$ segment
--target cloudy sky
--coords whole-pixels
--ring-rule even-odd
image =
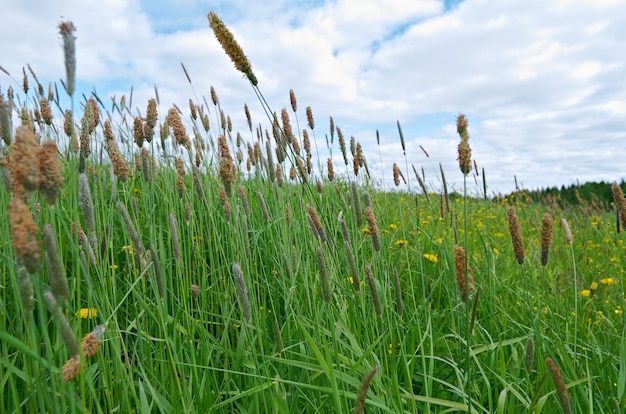
[[[462,176],[455,158],[458,141],[454,121],[459,112],[468,115],[471,148],[479,169],[485,168],[490,194],[514,191],[514,175],[525,188],[538,188],[596,180],[626,180],[626,2],[617,0],[476,0],[454,1],[414,0],[304,0],[300,1],[196,0],[3,0],[0,30],[0,64],[20,83],[24,66],[29,63],[44,86],[65,77],[58,23],[70,19],[77,29],[77,91],[88,95],[93,89],[110,107],[110,96],[127,95],[133,85],[133,106],[143,111],[157,84],[163,115],[173,102],[186,109],[189,98],[209,96],[210,85],[216,88],[222,107],[245,137],[249,136],[243,110],[244,102],[250,106],[254,123],[268,126],[251,86],[226,57],[208,27],[206,13],[214,10],[233,32],[252,63],[262,93],[275,111],[289,106],[289,89],[293,89],[298,99],[300,124],[305,125],[304,107],[311,106],[316,120],[315,131],[320,149],[324,149],[330,115],[348,138],[351,134],[362,143],[372,172],[390,186],[392,162],[405,166],[396,125],[400,121],[406,142],[408,163],[423,169],[433,190],[440,190],[439,163],[443,165],[447,180],[456,188],[462,188]],[[0,72],[0,86],[4,92],[10,84],[19,89],[12,79]],[[186,66],[194,87],[187,82],[180,63]],[[338,166],[342,161],[337,150],[333,155]],[[380,153],[376,141],[376,130],[380,130]],[[479,190],[472,178],[469,189]]]

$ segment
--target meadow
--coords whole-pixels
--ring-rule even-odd
[[[212,12],[208,19],[218,41],[250,83],[269,117],[251,120],[247,105],[243,113],[250,130],[233,132],[230,116],[222,112],[216,90],[185,105],[162,108],[157,89],[142,115],[125,96],[106,104],[98,96],[74,97],[73,25],[61,23],[67,78],[46,92],[29,66],[17,91],[11,86],[0,99],[0,123],[2,135],[0,203],[7,213],[0,218],[0,412],[85,412],[408,413],[439,412],[506,413],[620,413],[626,409],[626,363],[624,285],[626,206],[622,189],[614,184],[615,203],[561,203],[556,197],[535,203],[521,191],[502,198],[470,197],[467,184],[483,179],[471,157],[471,128],[463,114],[457,117],[459,171],[442,171],[433,184],[400,153],[393,167],[394,182],[372,184],[368,178],[381,165],[333,122],[315,120],[313,108],[302,109],[290,90],[290,107],[276,113],[265,100],[249,62],[223,22]],[[463,174],[466,185],[460,193],[448,191],[445,174]],[[319,157],[319,150],[341,155],[339,163]],[[59,92],[70,96],[73,108],[61,108]],[[405,148],[400,123],[398,138]],[[13,128],[13,116],[22,124]]]

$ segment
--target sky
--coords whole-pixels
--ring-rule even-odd
[[[276,112],[289,107],[289,90],[293,88],[298,102],[298,121],[305,128],[305,106],[311,106],[315,119],[315,135],[323,160],[331,115],[346,137],[354,136],[361,143],[374,180],[387,188],[392,187],[392,164],[396,161],[417,186],[410,165],[423,172],[431,190],[441,191],[440,162],[451,188],[462,189],[464,179],[456,161],[459,139],[454,121],[461,112],[468,117],[472,157],[481,172],[484,167],[489,195],[515,191],[515,176],[520,187],[535,189],[594,181],[618,182],[626,177],[626,1],[596,0],[476,0],[454,1],[418,0],[216,0],[208,1],[186,0],[3,0],[0,30],[0,64],[19,84],[0,71],[0,87],[3,93],[9,85],[19,91],[24,67],[29,63],[43,85],[66,78],[58,24],[69,19],[76,26],[77,92],[87,95],[94,90],[110,110],[111,96],[128,95],[133,87],[133,107],[143,113],[148,99],[155,96],[154,85],[158,88],[161,116],[175,103],[186,112],[189,99],[210,101],[210,86],[214,86],[222,106],[244,138],[250,137],[242,106],[249,104],[253,123],[269,126],[248,79],[235,69],[212,34],[207,21],[208,11],[215,11],[234,34],[250,61],[264,97]],[[469,192],[480,192],[483,184],[472,175],[468,181]],[[337,171],[343,169],[343,159],[335,147],[333,155]],[[406,162],[400,143],[397,122],[401,124],[406,146]],[[193,84],[188,83],[180,63],[184,64]],[[376,139],[376,129],[380,134],[380,146]]]

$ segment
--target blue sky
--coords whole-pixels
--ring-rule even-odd
[[[252,89],[220,49],[208,26],[206,14],[214,10],[232,30],[252,62],[261,90],[275,111],[289,106],[288,90],[293,89],[298,97],[300,123],[304,124],[304,107],[311,106],[316,119],[316,134],[323,149],[330,115],[348,137],[352,135],[363,144],[372,172],[389,185],[393,161],[405,165],[395,121],[401,122],[407,146],[408,163],[425,170],[427,182],[438,192],[439,162],[443,165],[448,181],[458,189],[463,182],[456,160],[457,136],[454,123],[457,113],[465,113],[469,119],[470,145],[479,168],[485,168],[490,193],[513,191],[513,176],[530,189],[592,180],[617,181],[626,178],[624,158],[626,131],[626,2],[605,0],[512,0],[501,2],[482,0],[451,1],[419,0],[252,1],[236,0],[196,1],[103,0],[98,2],[75,0],[5,0],[0,35],[0,64],[20,82],[22,69],[29,62],[44,85],[65,77],[57,23],[72,19],[77,29],[78,89],[87,95],[94,87],[105,104],[110,104],[110,96],[127,95],[133,85],[133,105],[142,113],[157,84],[163,115],[173,103],[185,109],[189,98],[208,96],[210,85],[216,88],[222,107],[245,137],[249,137],[242,105],[249,104],[255,123],[267,125]],[[13,81],[0,72],[0,87],[4,92]],[[193,90],[187,81],[179,63],[184,63],[193,81]],[[334,150],[336,166],[342,164],[341,155]],[[375,131],[381,132],[380,157]],[[418,145],[430,152],[428,159]],[[479,189],[470,181],[472,192]]]

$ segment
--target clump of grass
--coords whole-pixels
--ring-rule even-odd
[[[614,182],[611,187],[612,192],[614,199],[618,216],[621,221],[621,227],[626,229],[626,198],[620,186],[615,182]]]

